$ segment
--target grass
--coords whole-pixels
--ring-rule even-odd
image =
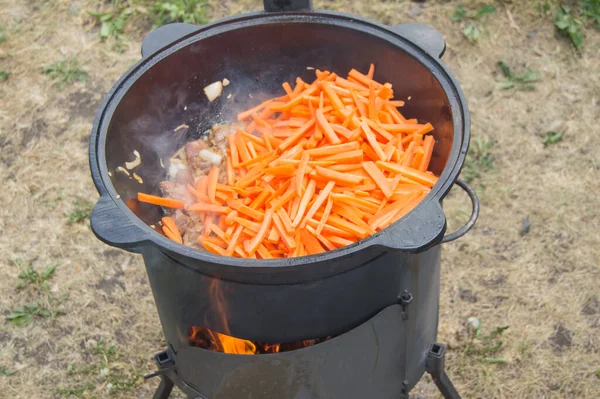
[[[0,366],[0,375],[5,376],[10,376],[16,373],[18,371],[10,369],[9,369],[3,366]]]
[[[83,82],[86,80],[88,73],[80,67],[76,58],[71,58],[71,59],[59,61],[53,64],[48,65],[42,68],[42,73],[46,75],[53,80],[57,88],[61,90],[68,86],[69,86],[78,81]]]
[[[179,22],[194,24],[204,24],[209,21],[205,18],[206,4],[206,0],[172,0],[166,1],[162,1],[155,1],[153,5],[149,9],[155,26],[160,26],[168,23]]]
[[[0,71],[0,82],[4,82],[4,81],[8,80],[9,74],[9,72],[5,70],[1,70],[3,71]]]
[[[126,393],[130,392],[138,386],[142,382],[141,374],[133,368],[124,367],[116,346],[107,344],[102,338],[100,341],[89,340],[87,345],[89,354],[92,356],[92,361],[82,365],[69,364],[67,368],[67,375],[80,379],[84,379],[73,386],[67,387],[59,388],[58,393],[63,397],[67,397],[74,396],[78,398],[82,398],[85,392],[93,390],[98,386],[103,385],[111,393],[117,392]]]
[[[138,20],[136,25],[148,25],[143,22],[150,21],[154,28],[171,23],[180,22],[194,24],[204,24],[208,22],[205,16],[207,0],[112,0],[108,8],[104,7],[103,11],[87,11],[93,17],[100,28],[99,35],[104,41],[111,38],[115,39],[113,48],[118,51],[122,50],[122,43],[126,33],[130,29],[134,29],[132,20]]]
[[[487,139],[478,138],[478,139],[471,143],[463,170],[465,180],[470,183],[477,179],[481,178],[484,173],[494,170],[494,158],[491,152],[493,146],[493,142]]]
[[[68,293],[57,297],[49,294],[34,303],[30,303],[20,307],[16,307],[5,317],[8,321],[18,326],[24,326],[28,325],[36,318],[48,318],[54,321],[58,316],[65,315],[66,311],[60,307],[68,297]]]
[[[485,335],[482,334],[482,324],[480,320],[474,316],[468,319],[469,335],[470,339],[463,351],[464,354],[468,356],[474,356],[487,363],[501,364],[509,361],[508,359],[500,357],[495,357],[503,348],[504,342],[500,339],[502,335],[509,327],[508,325],[501,326],[496,328],[489,333]]]
[[[570,41],[578,51],[582,51],[585,37],[583,30],[588,22],[593,24],[596,28],[600,28],[600,0],[580,0],[568,5],[563,3],[559,5],[554,14],[554,23],[557,30],[562,36],[570,40]]]
[[[54,275],[57,265],[56,264],[46,267],[41,273],[31,267],[22,268],[18,279],[24,280],[17,285],[17,289],[21,289],[25,287],[25,285],[33,286],[41,291],[48,291],[49,287],[46,281]]]
[[[570,40],[577,50],[581,50],[584,40],[583,31],[582,33],[583,24],[580,18],[575,15],[570,7],[563,5],[558,8],[555,14],[554,19],[555,26],[562,35],[570,39]]]
[[[54,276],[57,266],[56,264],[51,265],[40,271],[33,268],[31,262],[27,262],[19,259],[10,259],[9,263],[19,267],[21,272],[18,277],[20,281],[16,287],[19,290],[31,287],[37,296],[37,301],[20,306],[16,306],[12,310],[6,317],[8,321],[18,326],[25,326],[29,324],[36,318],[49,318],[54,321],[58,316],[67,314],[61,306],[68,297],[68,293],[57,296],[50,294],[50,288],[47,281]]]
[[[458,4],[450,19],[454,22],[465,22],[466,24],[463,29],[463,34],[467,39],[473,43],[478,42],[481,36],[482,29],[484,29],[484,23],[487,17],[497,12],[495,4],[484,4],[474,10],[469,10],[462,4]]]
[[[546,148],[547,147],[558,142],[562,141],[563,136],[565,132],[561,132],[549,131],[542,138],[542,142]]]
[[[501,89],[509,89],[514,88],[518,90],[535,90],[536,88],[535,82],[538,82],[540,79],[539,73],[536,71],[528,69],[522,73],[517,75],[513,74],[513,73],[507,64],[500,60],[497,64],[499,68],[500,68],[505,79],[501,84]]]
[[[67,222],[69,225],[78,223],[82,223],[90,218],[94,204],[87,200],[79,199],[73,202],[74,210],[67,214]]]

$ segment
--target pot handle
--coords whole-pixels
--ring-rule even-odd
[[[432,201],[424,202],[406,215],[402,224],[391,226],[380,233],[379,241],[386,248],[404,251],[414,253],[423,251],[434,245],[439,244],[446,229],[446,220],[444,212],[439,202],[433,199]]]
[[[392,26],[391,29],[401,36],[417,45],[427,52],[432,56],[436,58],[440,58],[444,55],[446,48],[446,41],[440,32],[429,26],[417,23],[406,23]]]
[[[90,219],[91,228],[95,236],[103,242],[111,246],[117,247],[132,252],[138,252],[142,243],[148,239],[148,234],[144,231],[127,217],[108,194],[103,194],[94,207],[91,214]]]
[[[147,34],[143,39],[141,49],[142,57],[145,58],[153,54],[174,42],[194,32],[199,29],[199,26],[185,23],[173,23],[171,24],[164,25]]]
[[[312,0],[264,0],[263,2],[265,11],[270,12],[300,11],[308,11],[313,9]]]
[[[473,188],[468,185],[464,180],[458,178],[455,183],[464,190],[470,198],[472,203],[472,210],[471,215],[468,221],[461,227],[455,231],[444,236],[441,243],[445,243],[453,241],[461,237],[469,231],[474,225],[478,217],[480,209],[480,205],[479,200]]]

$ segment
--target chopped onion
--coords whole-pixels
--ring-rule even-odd
[[[177,132],[182,129],[189,129],[189,126],[186,124],[182,124],[180,125],[174,129],[174,132]]]
[[[118,171],[123,173],[129,177],[130,177],[130,173],[126,170],[128,169],[126,169],[121,166],[119,166],[115,169]]]
[[[219,155],[215,153],[205,149],[203,149],[199,151],[199,155],[202,159],[211,163],[215,165],[219,165],[222,161],[222,157]]]
[[[225,77],[222,81],[222,83],[223,87],[228,86],[230,83],[230,81],[226,78]]]
[[[136,150],[133,151],[133,152],[136,157],[133,161],[129,162],[125,162],[125,166],[128,170],[132,170],[133,169],[141,164],[141,158],[139,152]]]
[[[172,161],[169,167],[169,177],[173,179],[176,178],[177,174],[180,170],[182,170],[186,169],[186,165],[182,163],[174,162]]]
[[[141,177],[134,172],[132,175],[133,175],[133,177],[138,183],[143,184],[143,181]]]
[[[217,81],[205,87],[204,90],[205,94],[210,102],[214,101],[217,98],[221,95],[223,89],[223,85],[221,81]]]

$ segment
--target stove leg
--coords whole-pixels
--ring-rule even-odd
[[[158,387],[153,396],[153,399],[168,399],[173,389],[174,385],[174,384],[169,378],[165,376],[161,376],[161,381]]]
[[[433,343],[427,355],[426,370],[432,377],[436,385],[445,399],[461,399],[461,398],[450,380],[444,370],[445,350],[445,346],[438,343]]]

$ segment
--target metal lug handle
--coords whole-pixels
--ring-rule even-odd
[[[152,31],[145,36],[142,42],[142,57],[144,58],[155,53],[165,47],[198,30],[200,27],[196,25],[184,23],[172,23],[160,27]]]
[[[137,226],[130,220],[126,216],[109,196],[108,194],[103,194],[93,209],[90,218],[90,223],[92,230],[96,237],[108,245],[116,247],[132,252],[138,252],[141,245],[148,239],[147,233]]]
[[[440,32],[430,26],[418,23],[404,23],[391,27],[396,33],[420,47],[432,56],[436,58],[441,58],[445,52],[446,48],[446,41]]]
[[[313,9],[312,4],[312,0],[264,0],[264,7],[265,11],[270,12],[298,11],[305,11]]]
[[[453,241],[461,237],[469,231],[474,225],[477,219],[479,214],[480,208],[479,200],[474,190],[462,179],[458,178],[455,183],[464,190],[470,198],[472,203],[472,212],[470,217],[468,221],[461,227],[455,231],[451,233],[444,236],[441,243],[445,243]]]

